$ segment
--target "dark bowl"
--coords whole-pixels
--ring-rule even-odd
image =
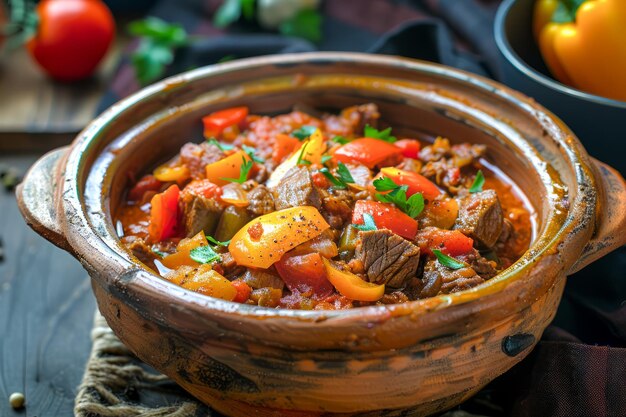
[[[575,133],[591,155],[605,161],[622,172],[626,172],[626,160],[623,156],[626,152],[626,130],[624,122],[626,118],[626,102],[610,99],[581,91],[563,84],[552,78],[541,56],[532,33],[532,19],[535,0],[505,0],[498,9],[494,29],[497,46],[504,57],[502,70],[505,83],[513,88],[523,92],[533,98],[559,116]]]

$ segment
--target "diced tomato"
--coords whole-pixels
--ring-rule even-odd
[[[159,191],[163,184],[163,182],[159,181],[152,175],[145,175],[131,188],[128,194],[128,199],[131,201],[142,201],[144,194],[148,191]]]
[[[326,269],[321,257],[318,253],[313,253],[302,255],[292,255],[287,252],[279,261],[275,263],[276,269],[290,291],[294,292],[305,293],[312,292],[313,295],[319,298],[326,297],[332,293],[334,287],[327,278],[326,273]]]
[[[338,148],[334,153],[334,158],[339,161],[344,162],[359,162],[365,165],[369,168],[373,168],[384,163],[386,165],[395,165],[401,161],[402,150],[390,143],[381,140],[370,138],[361,138],[352,141]]]
[[[402,150],[402,155],[406,157],[414,159],[418,159],[418,155],[421,148],[420,142],[416,140],[412,139],[403,139],[395,142],[394,145]]]
[[[217,136],[223,132],[228,127],[242,123],[248,115],[248,107],[244,106],[239,107],[235,107],[215,112],[208,115],[202,118],[204,126],[204,135],[208,138]]]
[[[425,177],[417,173],[398,169],[393,167],[386,167],[381,169],[379,175],[376,177],[387,177],[393,180],[396,184],[408,186],[407,197],[419,192],[428,200],[433,200],[442,193],[436,185]]]
[[[277,163],[281,162],[288,156],[292,153],[300,146],[300,142],[298,139],[285,134],[279,134],[275,136],[273,148],[272,159]]]
[[[183,189],[183,193],[189,193],[195,195],[201,196],[207,198],[217,198],[222,195],[222,191],[220,187],[209,180],[205,179],[201,180],[195,180],[191,182]]]
[[[352,224],[363,224],[363,214],[367,213],[371,215],[375,223],[378,228],[385,228],[409,240],[414,240],[418,227],[417,221],[401,211],[393,205],[374,201],[360,200],[356,202],[352,219]]]
[[[178,217],[179,213],[178,206],[180,191],[177,185],[172,185],[162,193],[155,195],[151,201],[151,206],[149,228],[149,235],[152,242],[159,242],[176,235],[178,226]]]
[[[235,288],[237,292],[233,300],[234,302],[243,303],[248,300],[252,290],[250,286],[243,281],[238,279],[231,282],[231,283]]]
[[[311,178],[315,186],[319,188],[326,188],[330,186],[330,182],[328,180],[322,173],[318,171],[314,171],[311,175]]]
[[[473,246],[473,240],[457,230],[447,230],[431,227],[421,230],[417,235],[417,243],[423,253],[433,256],[432,249],[438,249],[443,253],[450,256],[458,256],[466,254],[472,250]]]

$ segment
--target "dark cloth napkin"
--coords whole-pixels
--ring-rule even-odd
[[[220,4],[220,0],[159,0],[148,14],[182,24],[191,33],[205,37],[178,51],[174,63],[168,70],[168,76],[192,68],[215,63],[227,56],[241,58],[259,55],[321,50],[358,51],[404,56],[438,62],[496,79],[500,78],[500,58],[492,33],[493,19],[499,0],[416,0],[412,1],[370,0],[324,0],[321,9],[324,16],[322,43],[318,44],[265,32],[250,24],[236,25],[223,32],[211,25],[211,17]],[[626,249],[624,247],[567,279],[564,296],[553,324],[546,331],[534,351],[524,360],[460,407],[463,411],[484,416],[582,416],[626,416]],[[102,109],[138,89],[127,58],[123,58],[110,90],[101,102]]]

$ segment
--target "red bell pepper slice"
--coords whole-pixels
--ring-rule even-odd
[[[239,124],[244,121],[248,114],[249,110],[245,105],[240,107],[235,107],[218,111],[210,114],[202,118],[204,126],[204,135],[208,138],[216,136],[220,134],[228,127]]]
[[[422,193],[423,197],[428,200],[433,200],[442,193],[435,184],[425,177],[417,173],[398,169],[393,167],[386,167],[381,169],[378,177],[387,177],[394,181],[397,185],[406,185],[408,188],[407,193],[407,197],[419,192]]]
[[[380,229],[385,228],[409,240],[414,240],[418,229],[418,225],[417,221],[401,211],[393,205],[375,201],[363,200],[356,201],[352,219],[352,224],[363,224],[363,214],[367,213],[371,215],[376,225]]]
[[[432,249],[438,249],[443,253],[450,256],[459,256],[469,253],[473,247],[473,240],[457,230],[448,230],[436,228],[426,228],[417,233],[417,243],[423,253],[434,256]]]
[[[342,162],[357,162],[361,163],[369,168],[373,168],[378,165],[385,163],[385,165],[394,165],[400,162],[402,150],[390,143],[381,140],[370,138],[361,138],[352,141],[338,148],[334,153],[335,159]]]
[[[151,206],[149,228],[149,236],[152,242],[159,242],[171,237],[176,236],[178,227],[178,219],[179,215],[178,204],[180,191],[177,185],[172,185],[162,193],[155,195],[151,201]]]
[[[418,155],[421,148],[420,142],[416,140],[412,139],[403,139],[395,142],[394,145],[402,150],[402,155],[406,157],[414,159],[418,159]]]
[[[128,199],[131,201],[141,201],[145,193],[149,191],[159,191],[163,183],[155,178],[153,175],[145,175],[131,188],[128,194]]]
[[[290,291],[294,292],[305,293],[312,292],[312,294],[318,298],[323,298],[328,296],[333,292],[334,288],[326,276],[326,269],[321,257],[318,253],[313,253],[302,255],[294,255],[287,253],[275,264],[276,269]]]

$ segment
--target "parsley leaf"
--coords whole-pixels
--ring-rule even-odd
[[[316,131],[317,127],[309,125],[305,125],[295,130],[291,133],[291,136],[295,137],[301,141],[309,137]]]
[[[249,172],[253,165],[253,161],[252,160],[248,160],[248,162],[243,156],[242,158],[242,162],[243,162],[240,169],[240,174],[239,178],[220,178],[220,179],[231,182],[235,182],[241,184],[247,180],[247,177]]]
[[[376,193],[375,195],[376,199],[382,202],[391,203],[408,215],[413,218],[415,218],[420,215],[424,208],[424,199],[422,193],[416,193],[407,199],[406,193],[409,187],[405,185],[399,186],[393,180],[387,177],[383,177],[375,180],[373,183],[377,191],[390,191],[386,194]]]
[[[470,193],[475,193],[480,192],[483,190],[483,186],[485,182],[485,178],[481,170],[480,169],[477,173],[475,178],[469,190]]]
[[[211,236],[206,236],[207,241],[216,245],[225,247],[229,245],[230,241],[231,240],[223,241],[219,241]]]
[[[324,165],[330,160],[334,157],[331,155],[322,155],[321,159],[321,163]]]
[[[377,230],[377,227],[375,223],[374,219],[372,215],[368,213],[363,213],[362,217],[363,219],[363,225],[355,224],[354,227],[362,231],[366,231]]]
[[[329,170],[329,169],[325,167],[319,170],[319,172],[323,174],[333,185],[336,188],[344,189],[347,188],[347,184],[340,179],[335,177]]]
[[[248,20],[253,20],[255,9],[255,0],[225,0],[215,13],[213,20],[214,25],[219,28],[224,28],[239,20],[242,14]]]
[[[300,11],[290,19],[282,22],[279,27],[279,30],[281,34],[288,36],[303,38],[312,42],[316,43],[320,41],[322,37],[321,29],[322,25],[322,16],[317,10],[309,9],[305,9]]]
[[[202,264],[222,261],[220,255],[215,252],[210,246],[206,245],[207,246],[202,246],[195,248],[190,251],[190,258],[195,261]]]
[[[234,145],[224,144],[219,142],[214,138],[210,138],[206,141],[213,145],[217,147],[223,152],[234,149]]]
[[[338,163],[337,172],[338,174],[340,179],[345,183],[355,183],[355,181],[352,176],[349,170],[345,164],[341,162]]]
[[[246,145],[242,145],[242,148],[254,162],[261,163],[261,164],[265,162],[265,160],[255,155],[256,149],[254,148]]]
[[[364,137],[378,139],[391,143],[397,142],[397,138],[391,135],[391,127],[380,131],[366,124],[364,131]]]
[[[343,136],[335,136],[331,139],[334,143],[335,142],[342,145],[346,144],[350,142],[351,141]]]
[[[307,141],[302,147],[302,149],[298,157],[297,164],[298,165],[309,165],[312,163],[311,162],[305,159],[304,159],[306,147],[307,147],[309,143]]]
[[[349,183],[355,183],[355,182],[349,170],[346,165],[340,162],[338,165],[337,171],[338,177],[334,176],[327,167],[324,167],[318,171],[323,174],[333,185],[336,188],[344,189],[347,188]]]
[[[438,249],[432,249],[432,251],[435,255],[439,263],[445,267],[450,269],[457,270],[466,267],[466,264],[462,262],[457,260],[454,258],[444,254]]]

